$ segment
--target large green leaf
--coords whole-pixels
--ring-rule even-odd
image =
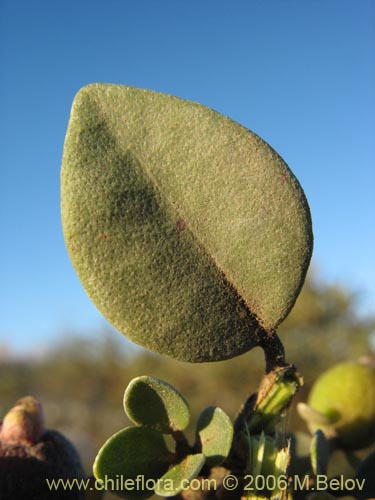
[[[171,385],[157,378],[148,376],[141,376],[132,380],[125,391],[124,398],[124,407],[128,416],[134,423],[144,425],[158,430],[164,433],[170,433],[176,430],[182,430],[186,428],[189,422],[190,417],[190,413],[188,405],[186,401],[178,391]]]
[[[82,89],[75,98],[65,142],[62,170],[62,219],[66,245],[75,268],[90,297],[107,319],[118,329],[134,341],[150,349],[186,361],[209,361],[230,358],[257,345],[256,332],[260,324],[265,329],[275,328],[289,312],[303,283],[311,255],[312,237],[309,209],[301,187],[285,163],[269,145],[242,126],[206,107],[165,94],[118,85],[92,84]]]
[[[170,453],[167,448],[162,434],[155,430],[142,427],[128,427],[115,434],[104,443],[94,462],[93,471],[96,478],[103,481],[104,487],[109,489],[118,496],[132,500],[142,500],[153,495],[154,483],[167,471],[170,461]]]

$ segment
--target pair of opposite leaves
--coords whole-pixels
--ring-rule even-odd
[[[299,183],[280,156],[258,136],[226,117],[201,105],[157,92],[110,84],[92,84],[80,90],[74,101],[65,142],[61,177],[62,193],[61,201],[64,236],[72,262],[89,296],[107,319],[133,341],[155,351],[186,361],[212,361],[230,358],[257,346],[257,329],[271,330],[277,327],[290,311],[304,281],[312,250],[312,229],[308,205]]]

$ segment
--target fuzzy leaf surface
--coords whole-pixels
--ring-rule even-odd
[[[138,475],[143,476],[145,480],[150,479],[156,480],[164,474],[168,469],[170,453],[167,448],[162,434],[155,430],[142,427],[128,427],[115,434],[107,440],[99,451],[94,463],[93,470],[95,477],[104,481],[107,478],[115,480],[120,477],[123,478],[124,483],[128,478],[135,481]],[[115,495],[131,500],[140,500],[148,498],[154,493],[148,489],[142,490],[140,484],[135,488],[127,490],[120,485],[119,489],[112,490]]]
[[[61,202],[64,237],[73,264],[89,296],[105,317],[121,332],[137,343],[149,349],[181,360],[199,362],[231,358],[256,346],[259,325],[266,329],[275,328],[290,311],[303,283],[312,252],[312,233],[309,209],[302,189],[287,165],[271,147],[256,135],[228,118],[202,105],[157,92],[110,84],[92,84],[81,89],[74,101],[65,142],[61,178]]]
[[[197,477],[205,462],[205,456],[200,453],[199,454],[189,455],[180,463],[171,468],[167,473],[162,476],[155,491],[155,493],[161,496],[167,497],[176,495],[182,491],[182,489],[186,489],[190,481],[196,477]]]
[[[207,407],[199,416],[197,424],[197,434],[201,447],[201,451],[206,457],[206,461],[209,466],[216,466],[221,464],[228,455],[232,444],[233,436],[233,426],[231,421],[227,414],[222,409],[215,407]]]
[[[169,433],[175,430],[182,430],[186,428],[189,422],[190,414],[188,404],[181,394],[171,385],[157,378],[148,376],[141,376],[132,380],[125,391],[124,400],[124,407],[127,414],[132,421],[136,424],[154,428],[164,433]]]

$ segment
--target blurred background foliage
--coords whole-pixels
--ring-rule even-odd
[[[250,392],[256,390],[264,370],[263,353],[258,349],[228,361],[198,364],[183,363],[136,348],[116,332],[108,330],[92,338],[66,333],[59,344],[50,347],[45,355],[35,358],[16,358],[3,353],[0,365],[0,415],[4,415],[17,399],[28,394],[34,395],[42,402],[45,412],[46,426],[60,431],[73,441],[81,454],[87,473],[91,473],[93,460],[99,448],[111,434],[129,424],[122,407],[124,389],[132,378],[141,375],[152,375],[163,379],[176,386],[189,402],[193,414],[190,436],[198,413],[208,405],[220,405],[233,419]],[[356,295],[339,285],[326,282],[315,273],[311,272],[292,312],[278,331],[285,347],[288,362],[294,363],[304,377],[305,385],[298,395],[297,400],[305,400],[310,386],[317,375],[335,362],[374,354],[374,340],[375,318],[361,318],[356,311]],[[292,406],[282,425],[282,430],[287,432],[305,428]]]

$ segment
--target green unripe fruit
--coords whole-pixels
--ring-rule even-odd
[[[310,393],[308,402],[309,406],[325,415],[330,421],[336,432],[342,446],[347,449],[360,449],[371,445],[375,438],[375,371],[372,366],[353,362],[344,362],[336,365],[321,375],[314,384]]]
[[[82,89],[75,97],[65,142],[61,178],[61,203],[64,237],[73,264],[89,296],[107,319],[119,330],[135,342],[147,348],[182,360],[200,362],[228,359],[259,345],[258,330],[274,330],[290,311],[302,286],[311,256],[312,242],[311,220],[308,205],[300,185],[281,157],[258,136],[226,117],[204,106],[165,94],[120,85],[92,84]]]

